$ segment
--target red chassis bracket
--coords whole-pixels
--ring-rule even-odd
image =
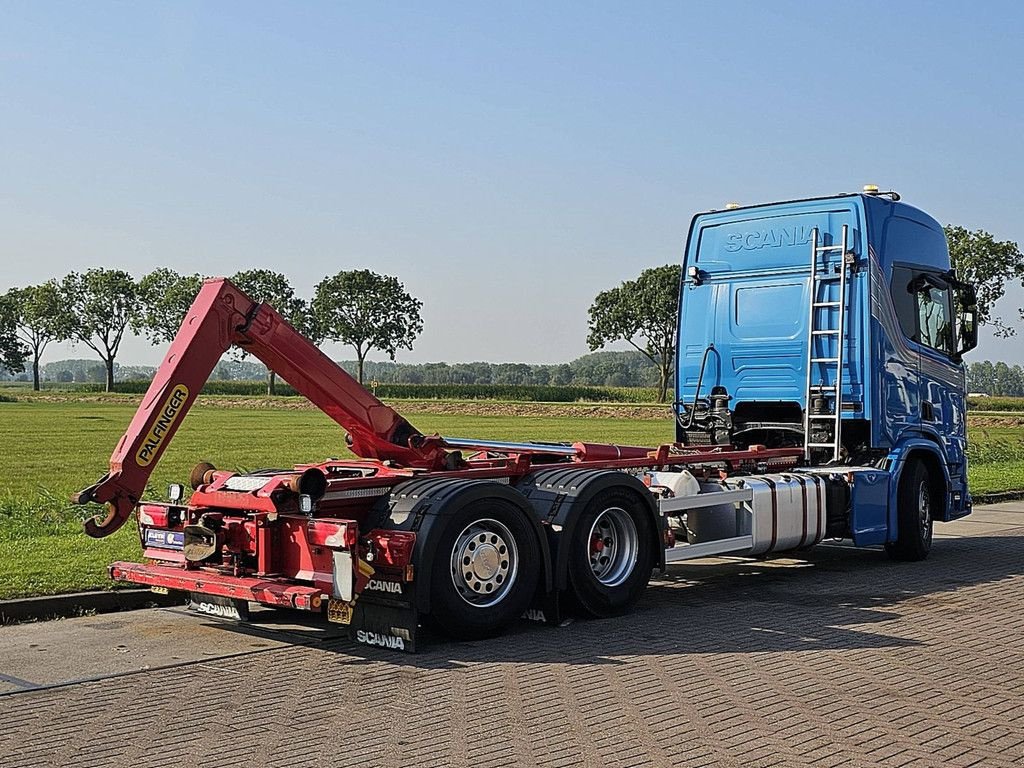
[[[311,586],[294,585],[285,583],[278,579],[271,580],[248,577],[238,577],[207,571],[188,571],[172,566],[147,565],[125,562],[114,562],[108,569],[112,579],[150,586],[190,592],[198,592],[230,598],[258,602],[271,605],[314,611],[320,610],[323,596],[321,590]]]

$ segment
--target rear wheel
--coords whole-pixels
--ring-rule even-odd
[[[568,576],[574,595],[586,611],[598,617],[617,615],[628,611],[639,598],[648,584],[653,566],[653,534],[648,510],[634,494],[617,487],[596,496],[581,514],[574,527],[569,544]]]
[[[431,582],[431,602],[430,623],[448,635],[462,639],[475,639],[494,635],[520,616],[530,603],[537,587],[540,568],[540,551],[536,536],[525,516],[518,508],[500,499],[485,499],[457,511],[448,520],[438,544]]]
[[[897,494],[897,540],[886,545],[886,551],[892,559],[904,561],[917,561],[925,559],[928,555],[931,547],[933,534],[933,516],[936,506],[941,501],[937,493],[937,489],[924,462],[911,458],[902,473]]]

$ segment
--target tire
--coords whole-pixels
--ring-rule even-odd
[[[635,495],[621,488],[611,488],[596,496],[587,506],[574,525],[569,541],[568,572],[569,582],[575,598],[585,611],[597,617],[608,617],[622,614],[630,610],[644,592],[650,579],[654,561],[653,538],[649,511]]]
[[[912,458],[902,472],[897,495],[897,541],[885,545],[885,549],[890,558],[901,561],[920,561],[927,557],[931,548],[934,524],[933,511],[937,502],[937,484],[933,482],[925,462]]]
[[[513,504],[499,498],[486,498],[458,510],[447,519],[443,532],[438,539],[431,582],[431,610],[427,619],[431,625],[453,638],[469,640],[494,636],[522,615],[533,599],[540,575],[540,548],[534,530],[522,511]]]

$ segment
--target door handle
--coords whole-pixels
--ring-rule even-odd
[[[921,416],[922,420],[930,421],[934,421],[934,408],[932,403],[926,399],[921,402]]]

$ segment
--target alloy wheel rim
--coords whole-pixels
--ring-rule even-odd
[[[502,522],[492,519],[481,519],[467,525],[456,539],[451,556],[451,578],[456,591],[465,602],[477,608],[488,608],[500,603],[509,593],[518,575],[519,560],[517,547],[511,531]]]
[[[592,573],[599,583],[608,587],[618,586],[628,579],[633,571],[638,558],[639,546],[639,538],[635,524],[628,512],[620,507],[610,507],[599,514],[592,525],[587,540],[589,562]]]

